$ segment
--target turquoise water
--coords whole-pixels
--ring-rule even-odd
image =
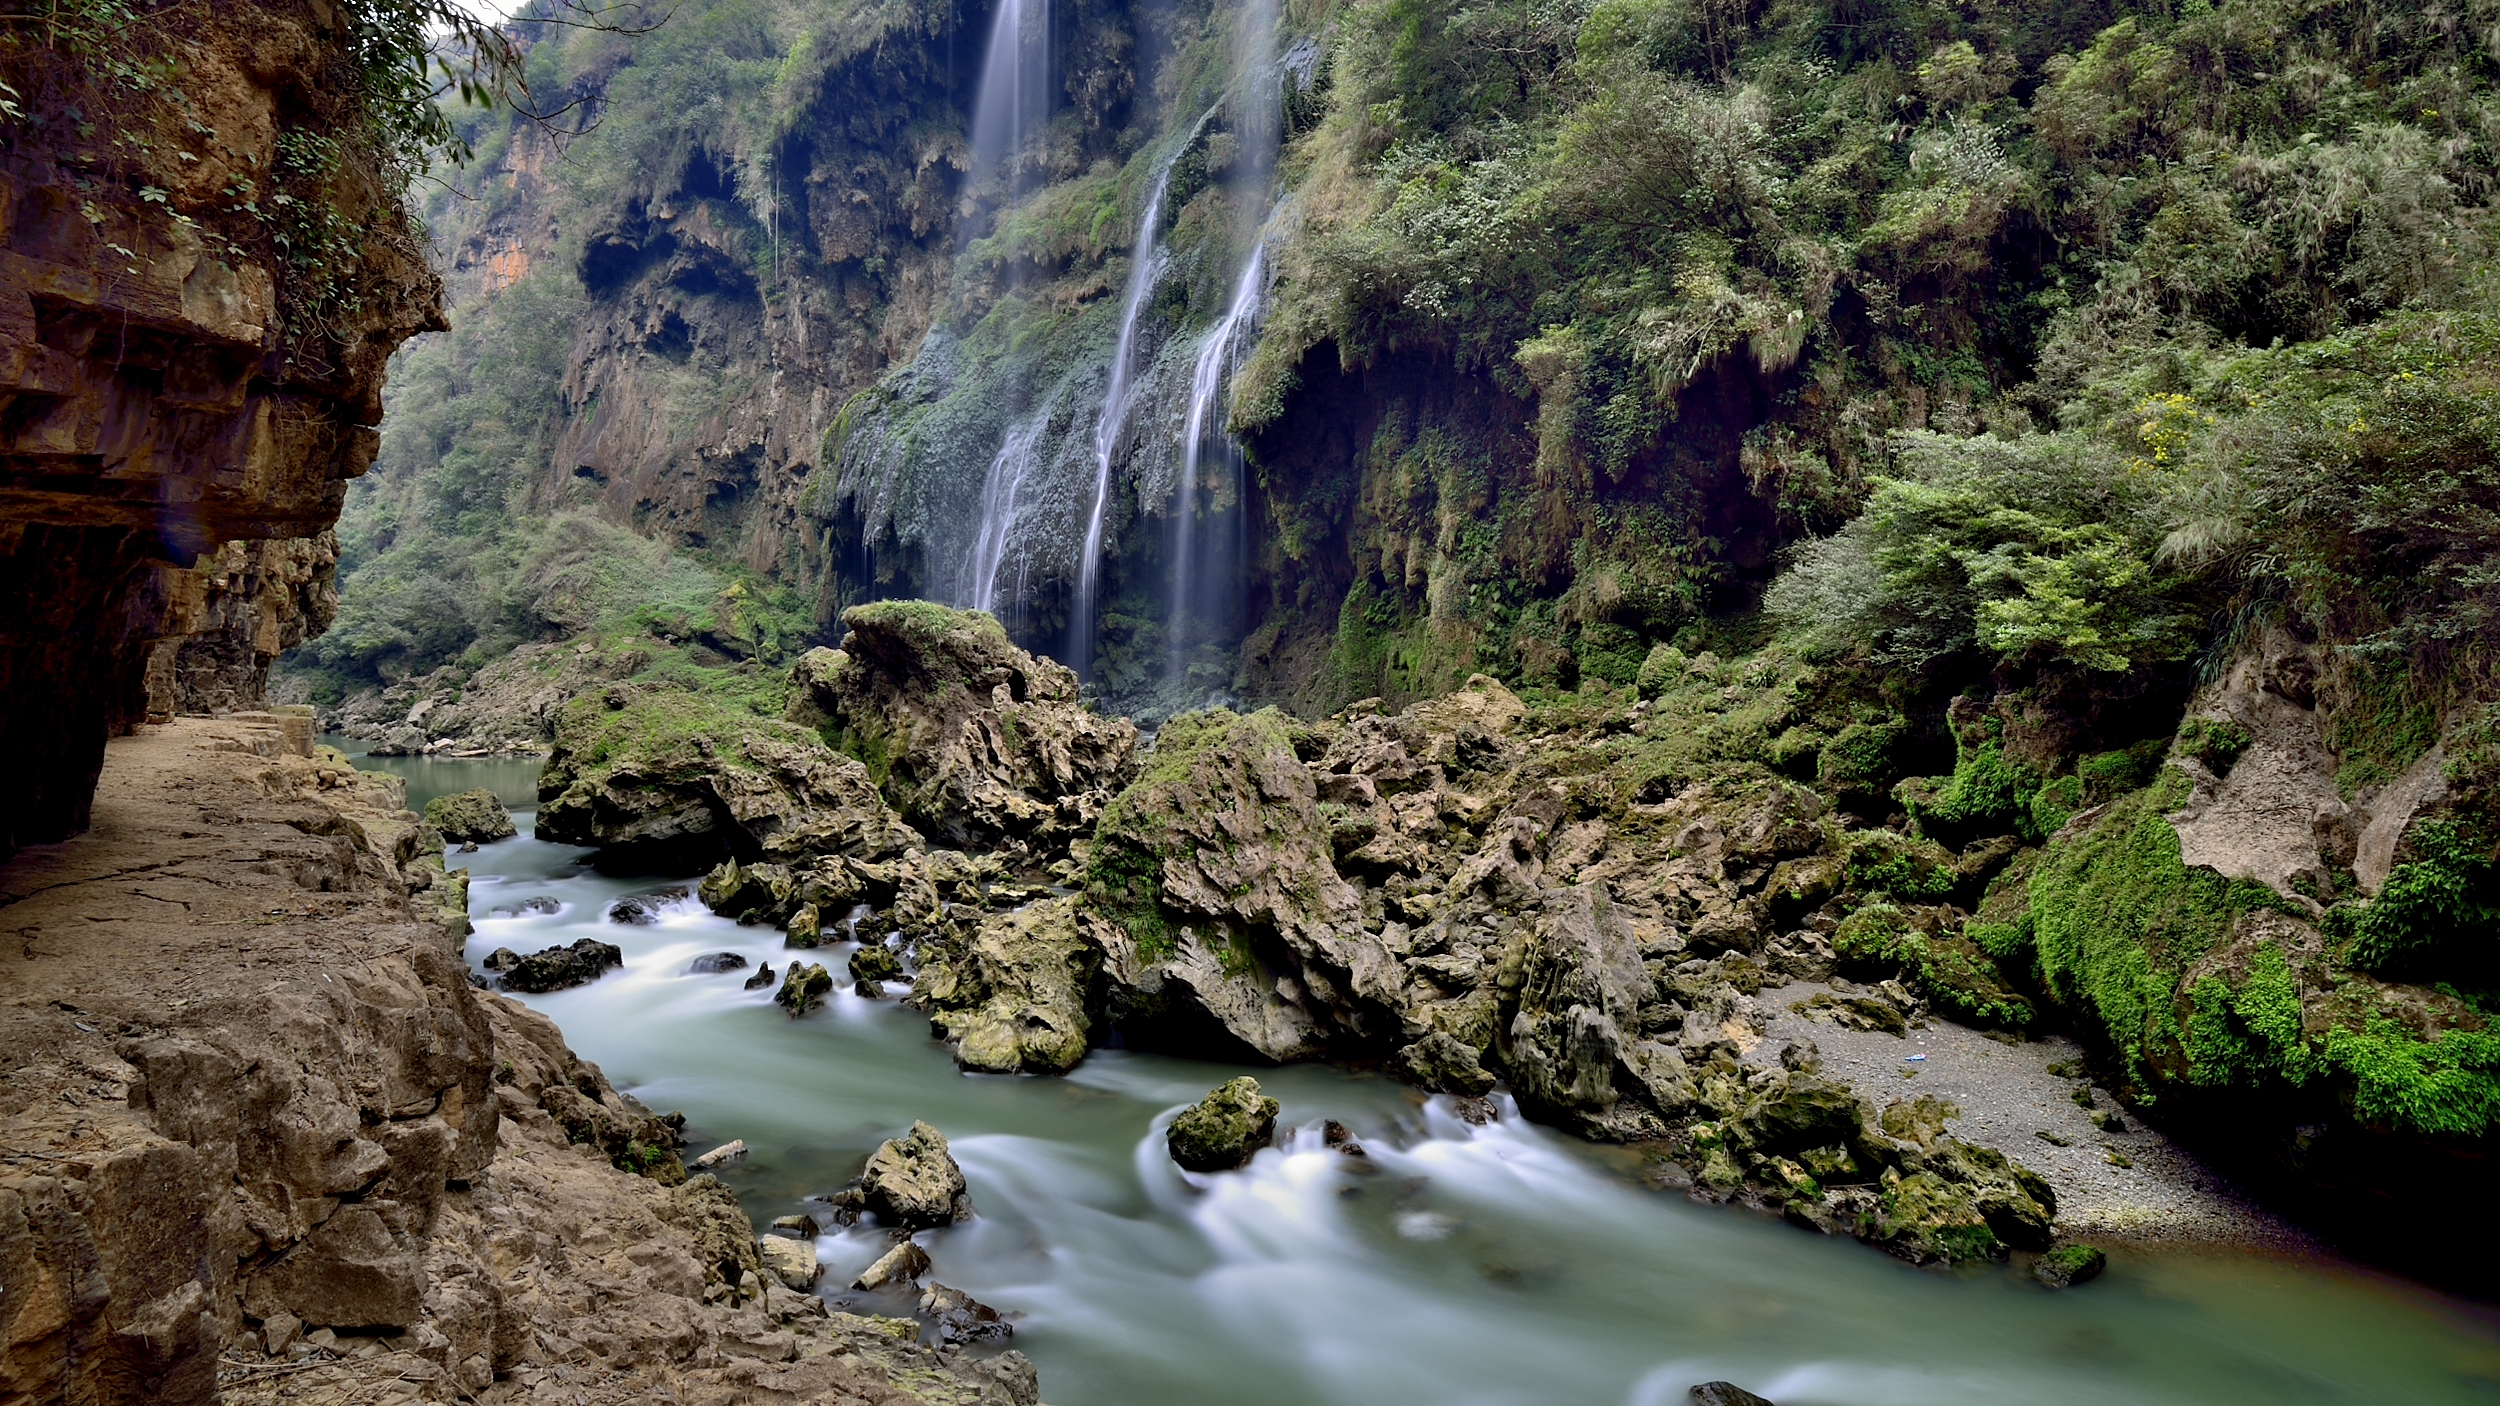
[[[580,851],[528,839],[533,763],[371,760],[412,778],[412,799],[490,784],[518,810],[524,837],[452,858],[472,870],[473,963],[502,945],[526,952],[592,933],[624,950],[626,967],[589,987],[527,999],[559,1022],[574,1048],[654,1107],[686,1112],[695,1149],[742,1137],[754,1151],[728,1178],[760,1221],[844,1184],[874,1144],[925,1118],[952,1138],[980,1215],[968,1225],[921,1235],[938,1278],[1010,1314],[1055,1406],[1144,1406],[1148,1403],[1682,1406],[1689,1383],[1725,1377],[1789,1406],[2119,1403],[2500,1403],[2500,1328],[2473,1306],[2332,1264],[2240,1255],[2120,1255],[2100,1282],[2055,1295],[2006,1270],[1938,1274],[1749,1214],[1641,1190],[1614,1155],[1510,1118],[1476,1129],[1389,1080],[1320,1066],[1255,1071],[1296,1133],[1240,1173],[1189,1177],[1161,1153],[1162,1121],[1238,1068],[1118,1051],[1097,1052],[1068,1079],[964,1076],[915,1012],[841,991],[826,1009],[793,1022],[741,976],[683,976],[694,956],[724,950],[782,967],[780,933],[723,921],[687,901],[641,929],[605,921],[609,902],[665,884],[597,875]],[[838,1290],[885,1247],[881,1233],[842,1231],[821,1239],[826,1295],[867,1310],[905,1311],[904,1301]],[[1357,1162],[1321,1147],[1316,1126],[1330,1117],[1350,1126],[1372,1155]],[[558,900],[555,914],[493,918],[534,895]],[[811,955],[840,971],[848,945]]]

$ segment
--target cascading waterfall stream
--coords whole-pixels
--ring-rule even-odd
[[[1210,423],[1229,387],[1231,372],[1255,330],[1265,291],[1266,252],[1264,240],[1255,243],[1223,317],[1201,344],[1193,369],[1182,443],[1182,464],[1175,509],[1172,595],[1169,619],[1172,679],[1185,682],[1188,638],[1184,622],[1207,603],[1206,583],[1200,579],[1210,553],[1199,549],[1198,499],[1210,438],[1237,505],[1243,464],[1240,448],[1220,422]]]
[[[999,578],[1016,525],[1018,500],[1036,460],[1038,444],[1050,418],[1050,406],[1046,404],[1010,429],[985,474],[980,525],[961,586],[954,595],[957,604],[996,614]]]
[[[1134,361],[1142,312],[1168,262],[1157,235],[1173,166],[1187,143],[1182,143],[1161,163],[1133,243],[1132,265],[1102,409],[1098,417],[1094,439],[1096,471],[1086,534],[1079,559],[1077,588],[1070,615],[1071,643],[1068,662],[1082,673],[1090,673],[1095,598],[1099,585],[1102,539],[1113,457],[1126,426],[1135,391]]]

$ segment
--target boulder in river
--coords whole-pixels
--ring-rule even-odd
[[[919,839],[885,802],[863,763],[837,753],[810,729],[757,716],[738,701],[667,682],[620,681],[577,697],[563,709],[555,729],[554,749],[541,773],[536,828],[540,839],[603,848],[603,861],[640,865],[708,863],[726,854],[783,862],[819,855],[848,854],[871,859],[898,853]]]
[[[518,833],[507,809],[493,791],[482,788],[440,797],[428,803],[423,813],[424,821],[453,843],[483,843],[512,838]]]
[[[607,917],[609,921],[632,926],[648,926],[657,924],[664,908],[672,903],[684,900],[689,895],[685,888],[673,888],[649,894],[630,896],[617,901],[608,908]]]
[[[1776,1406],[1773,1402],[1752,1392],[1725,1381],[1714,1381],[1695,1385],[1689,1389],[1692,1406]]]
[[[818,1222],[812,1215],[801,1213],[778,1217],[771,1223],[770,1234],[814,1241],[821,1232]]]
[[[919,1278],[930,1271],[931,1262],[925,1250],[915,1243],[905,1240],[895,1245],[860,1274],[853,1282],[853,1289],[875,1290],[890,1284],[916,1284]]]
[[[693,1171],[699,1172],[712,1170],[745,1160],[748,1149],[742,1138],[716,1147],[694,1159],[686,1165]]]
[[[926,944],[912,1000],[931,1010],[933,1026],[956,1043],[956,1060],[967,1070],[994,1073],[1064,1073],[1084,1058],[1091,1030],[1085,993],[1096,967],[1097,945],[1086,936],[1090,920],[1076,897],[1048,899],[987,920],[962,946],[933,953]],[[874,949],[890,962],[893,954],[863,946],[860,957]],[[867,978],[855,956],[853,974]]]
[[[758,1248],[766,1271],[790,1289],[803,1292],[811,1288],[822,1274],[814,1242],[769,1235],[761,1241]]]
[[[1198,1172],[1226,1171],[1245,1164],[1257,1150],[1270,1145],[1281,1106],[1276,1099],[1262,1095],[1257,1079],[1243,1075],[1211,1091],[1204,1100],[1179,1114],[1167,1128],[1167,1146],[1174,1161],[1187,1170]]]
[[[772,985],[774,981],[774,970],[769,964],[759,966],[757,971],[743,983],[743,990],[757,990]]]
[[[520,953],[510,948],[506,947],[497,949],[483,960],[481,965],[489,972],[501,973],[509,970],[523,959]]]
[[[586,937],[568,946],[549,947],[516,962],[503,972],[501,984],[503,990],[527,993],[545,993],[587,984],[601,977],[607,970],[623,966],[620,948]]]
[[[971,1214],[966,1181],[943,1134],[927,1123],[916,1121],[906,1135],[885,1142],[870,1156],[855,1187],[857,1207],[896,1227],[915,1230],[948,1225]]]
[[[785,926],[787,945],[794,948],[814,948],[821,942],[821,919],[817,907],[811,903],[803,903],[792,913]]]
[[[904,974],[898,953],[880,943],[864,943],[851,955],[848,970],[856,982],[878,982],[900,979]]]
[[[775,999],[794,1019],[821,1005],[824,997],[832,989],[833,981],[829,972],[820,964],[803,964],[793,961],[790,965]]]
[[[1018,649],[994,617],[927,601],[872,602],[843,612],[848,633],[841,648],[810,650],[793,668],[790,719],[814,728],[844,752],[873,761],[884,789],[908,822],[949,846],[970,849],[1020,843],[1036,851],[1056,851],[1083,834],[1134,769],[1138,734],[1127,720],[1100,716],[1081,704],[1077,675],[1063,665]]]
[[[687,970],[690,975],[718,974],[741,970],[748,966],[747,959],[741,954],[733,952],[720,952],[701,955],[692,960]]]
[[[2070,1244],[2050,1249],[2033,1265],[2033,1277],[2051,1289],[2064,1289],[2096,1279],[2107,1267],[2106,1253],[2090,1245]]]

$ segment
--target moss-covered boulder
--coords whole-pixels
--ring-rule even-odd
[[[883,601],[851,608],[842,618],[849,631],[840,650],[816,649],[801,657],[793,671],[788,715],[863,764],[911,824],[947,844],[968,848],[1020,843],[1039,855],[1053,854],[1084,833],[1132,769],[1138,737],[1132,723],[1095,714],[1081,703],[1073,671],[1016,647],[992,616],[921,601]]]
[[[1092,1027],[1085,996],[1099,963],[1099,944],[1088,940],[1083,926],[1093,920],[1074,896],[1042,901],[985,921],[961,948],[925,957],[914,984],[912,1000],[930,1010],[935,1031],[956,1043],[956,1060],[967,1070],[996,1073],[1063,1073],[1083,1059]],[[871,951],[893,956],[880,947],[860,949],[863,957]]]
[[[1167,1147],[1175,1162],[1189,1171],[1212,1172],[1234,1169],[1246,1163],[1256,1151],[1270,1145],[1281,1106],[1276,1099],[1263,1095],[1255,1077],[1237,1077],[1211,1091],[1203,1100],[1180,1113],[1166,1129]]]
[[[1495,1077],[1482,1066],[1479,1050],[1445,1032],[1435,1030],[1401,1050],[1395,1063],[1399,1073],[1419,1086],[1430,1090],[1478,1097],[1493,1089]]]
[[[492,790],[481,788],[439,797],[428,803],[423,814],[424,821],[453,843],[489,843],[515,837],[517,830],[506,807]]]
[[[1385,1020],[1367,1037],[1359,974],[1386,964],[1387,955],[1367,930],[1360,894],[1335,867],[1329,822],[1321,813],[1316,778],[1297,753],[1291,723],[1274,709],[1245,716],[1217,709],[1168,720],[1134,783],[1107,807],[1092,843],[1086,895],[1089,906],[1112,921],[1108,974],[1151,1041],[1198,1053],[1284,1062],[1321,1055],[1336,1043],[1367,1038],[1388,1042],[1395,1027]]]
[[[2100,1276],[2107,1268],[2107,1254],[2097,1247],[2080,1244],[2070,1244],[2053,1248],[2042,1254],[2032,1267],[2033,1278],[2050,1289],[2064,1289],[2087,1282]]]
[[[2032,1002],[2007,979],[1993,956],[1968,934],[1955,910],[1935,907],[1906,908],[1878,900],[1860,908],[1839,924],[1830,941],[1842,972],[1867,981],[1901,975],[1940,1012],[1966,1023],[2020,1030],[2037,1019]]]
[[[820,1005],[833,986],[833,977],[822,964],[804,963],[792,960],[774,1000],[795,1019]]]
[[[540,778],[536,833],[544,840],[603,848],[614,861],[629,865],[708,863],[722,855],[787,862],[825,854],[872,859],[898,853],[918,839],[880,795],[865,766],[832,750],[814,732],[779,719],[759,716],[741,702],[667,684],[619,683],[574,701],[560,715],[553,752]]]
[[[1506,955],[1497,982],[1506,987],[1508,1020],[1498,1025],[1496,1046],[1523,1112],[1594,1135],[1618,1137],[1663,1131],[1663,1126],[1639,1127],[1635,1111],[1616,1108],[1626,1092],[1641,1092],[1642,1083],[1627,1078],[1619,1089],[1618,1072],[1638,1067],[1638,1008],[1655,1000],[1655,986],[1641,960],[1636,933],[1600,885],[1588,884],[1552,891],[1524,933],[1516,952]]]

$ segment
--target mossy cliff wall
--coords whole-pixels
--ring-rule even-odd
[[[0,120],[0,744],[22,769],[0,808],[0,854],[83,829],[105,741],[151,710],[147,671],[160,642],[199,637],[160,662],[156,707],[175,704],[187,661],[197,701],[249,701],[271,657],[323,622],[330,550],[320,543],[340,512],[347,482],[372,462],[383,365],[402,339],[437,320],[437,285],[390,191],[318,148],[348,61],[341,15],[326,4],[253,3],[185,13],[183,39],[126,71],[13,32],[0,64],[22,110]],[[362,232],[308,253],[305,224]]]

